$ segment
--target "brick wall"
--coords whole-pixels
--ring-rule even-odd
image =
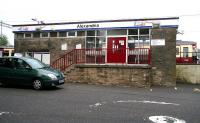
[[[76,65],[74,69],[69,71],[70,72],[66,72],[66,82],[83,83],[93,84],[110,85],[130,86],[145,87],[149,87],[151,84],[151,74],[150,67],[148,66],[134,66],[114,65]]]

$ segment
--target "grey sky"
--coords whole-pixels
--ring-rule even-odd
[[[56,0],[52,1],[46,0],[1,0],[0,15],[0,20],[10,24],[37,23],[31,20],[31,18],[36,18],[45,22],[73,21],[92,20],[120,19],[135,18],[161,17],[180,16],[179,25],[179,30],[184,31],[184,35],[178,35],[178,39],[194,41],[197,41],[200,48],[200,35],[199,37],[200,29],[200,9],[198,0],[182,1],[184,0],[118,0],[120,1],[114,0]],[[10,29],[3,28],[3,33],[9,36],[10,43],[13,44],[13,38],[14,38]]]

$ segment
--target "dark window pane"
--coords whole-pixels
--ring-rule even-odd
[[[59,37],[66,37],[67,36],[67,32],[59,32]]]
[[[24,33],[16,33],[15,36],[17,38],[24,38]]]
[[[31,38],[31,33],[25,33],[25,38]]]
[[[149,29],[140,29],[139,31],[140,35],[148,35],[149,33]]]
[[[71,31],[69,32],[68,33],[68,37],[75,37],[76,36],[76,32],[75,31]]]
[[[50,32],[50,37],[57,37],[57,32]]]
[[[34,32],[33,35],[34,38],[39,38],[40,37],[40,33],[38,32]]]
[[[188,47],[183,47],[183,57],[188,58]]]
[[[95,31],[87,31],[87,36],[95,36]]]
[[[138,29],[129,29],[128,31],[128,35],[138,35]]]
[[[77,36],[85,36],[85,31],[78,31],[77,34]]]
[[[48,37],[48,33],[46,32],[42,32],[41,35],[43,37]]]

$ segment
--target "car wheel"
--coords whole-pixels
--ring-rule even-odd
[[[39,90],[42,89],[43,85],[42,87],[42,81],[38,79],[37,79],[33,81],[33,87],[35,90]]]

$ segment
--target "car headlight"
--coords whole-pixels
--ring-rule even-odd
[[[49,77],[53,80],[57,80],[57,77],[53,74],[48,74]]]

